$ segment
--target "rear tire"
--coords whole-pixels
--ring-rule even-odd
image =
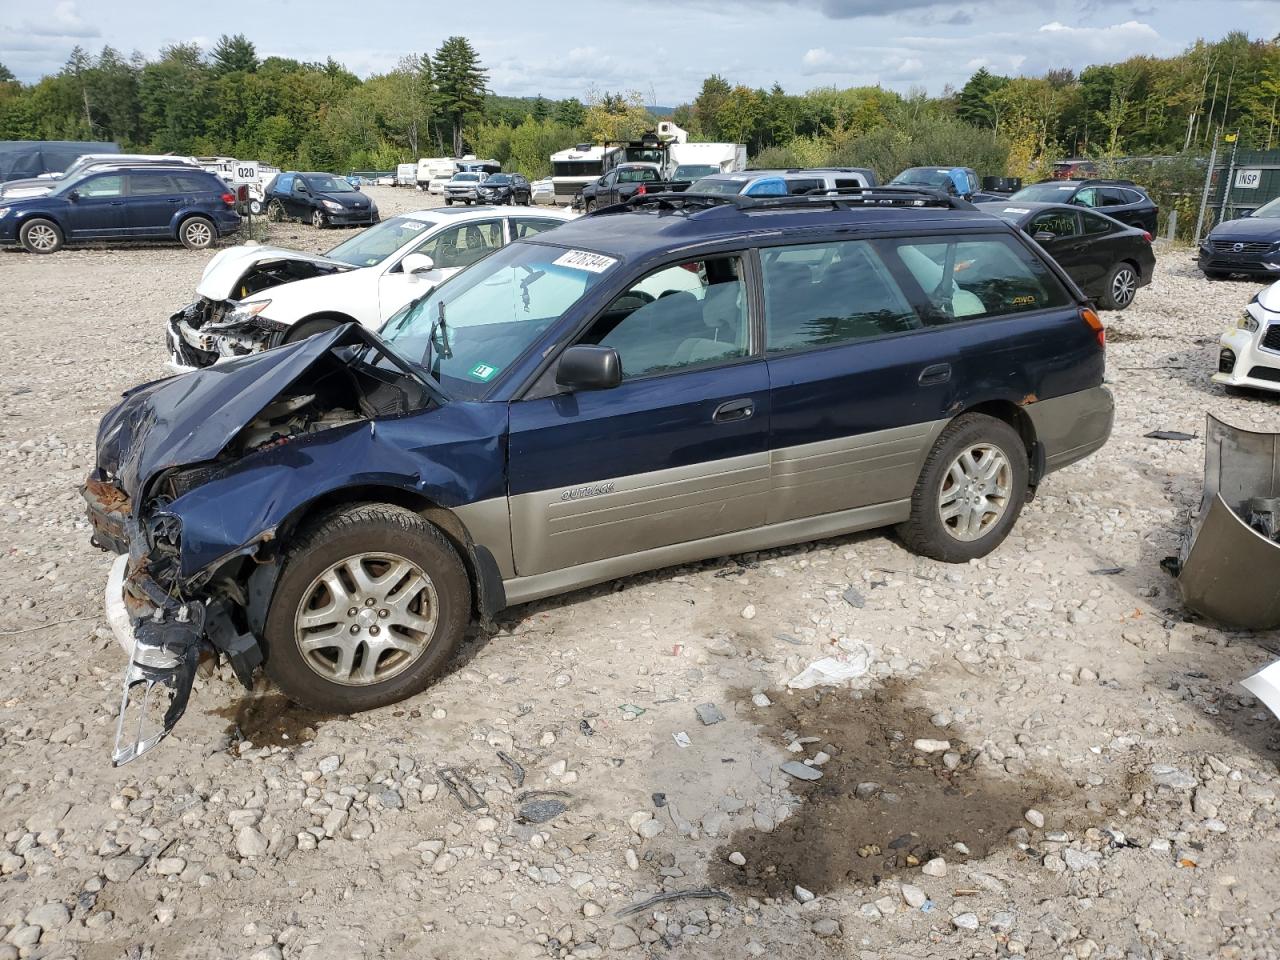
[[[48,254],[56,252],[61,249],[64,243],[64,236],[57,224],[50,220],[42,218],[34,218],[25,222],[19,232],[19,238],[22,245],[28,252],[35,254]]]
[[[182,222],[179,228],[179,239],[186,248],[194,250],[201,250],[206,249],[212,245],[217,236],[216,229],[212,221],[207,218],[198,216],[192,216]]]
[[[1099,304],[1104,310],[1121,311],[1133,303],[1138,287],[1138,272],[1129,262],[1123,262],[1115,265],[1107,276],[1102,294],[1099,298]]]
[[[900,538],[910,551],[942,562],[961,563],[987,555],[1002,543],[1017,520],[1026,498],[1029,473],[1027,453],[1022,438],[1010,425],[987,415],[963,414],[945,428],[926,459],[911,499],[911,517],[896,528]]]
[[[472,613],[469,577],[455,549],[439,529],[405,508],[375,502],[343,507],[321,517],[304,530],[288,551],[265,624],[266,670],[285,695],[306,708],[322,712],[353,713],[387,705],[419,693],[442,671],[465,634]]]

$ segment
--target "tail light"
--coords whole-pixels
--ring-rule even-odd
[[[1095,311],[1090,308],[1083,308],[1080,312],[1081,319],[1094,331],[1097,341],[1100,346],[1105,348],[1105,327]]]
[[[221,195],[221,199],[224,204],[229,207],[234,207],[236,200],[234,194],[227,192]]]
[[[633,196],[641,196],[647,193],[646,187],[644,183],[641,183],[638,187]]]
[[[1153,237],[1151,233],[1147,231],[1143,231],[1143,236],[1146,242],[1149,244],[1153,243]]]

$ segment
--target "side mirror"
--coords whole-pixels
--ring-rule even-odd
[[[78,190],[72,190],[68,192],[67,197],[68,200],[74,202],[80,200],[80,194]]]
[[[1051,241],[1055,239],[1056,235],[1048,231],[1039,231],[1033,235],[1033,239],[1040,243]]]
[[[622,372],[620,359],[615,348],[589,345],[577,345],[567,348],[560,358],[555,376],[558,385],[581,390],[609,389],[620,385]]]
[[[401,262],[401,267],[404,273],[410,275],[425,273],[435,268],[435,261],[428,255],[420,253],[409,253]]]

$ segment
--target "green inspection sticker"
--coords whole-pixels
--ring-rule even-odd
[[[490,379],[497,373],[499,368],[483,363],[477,363],[469,372],[470,376],[483,382],[487,382]]]

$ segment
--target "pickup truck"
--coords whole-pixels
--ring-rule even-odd
[[[660,164],[645,162],[629,162],[620,164],[594,182],[583,187],[574,206],[589,212],[601,207],[623,202],[635,196],[657,192],[682,192],[688,189],[692,181],[686,180],[667,180],[663,179]]]

